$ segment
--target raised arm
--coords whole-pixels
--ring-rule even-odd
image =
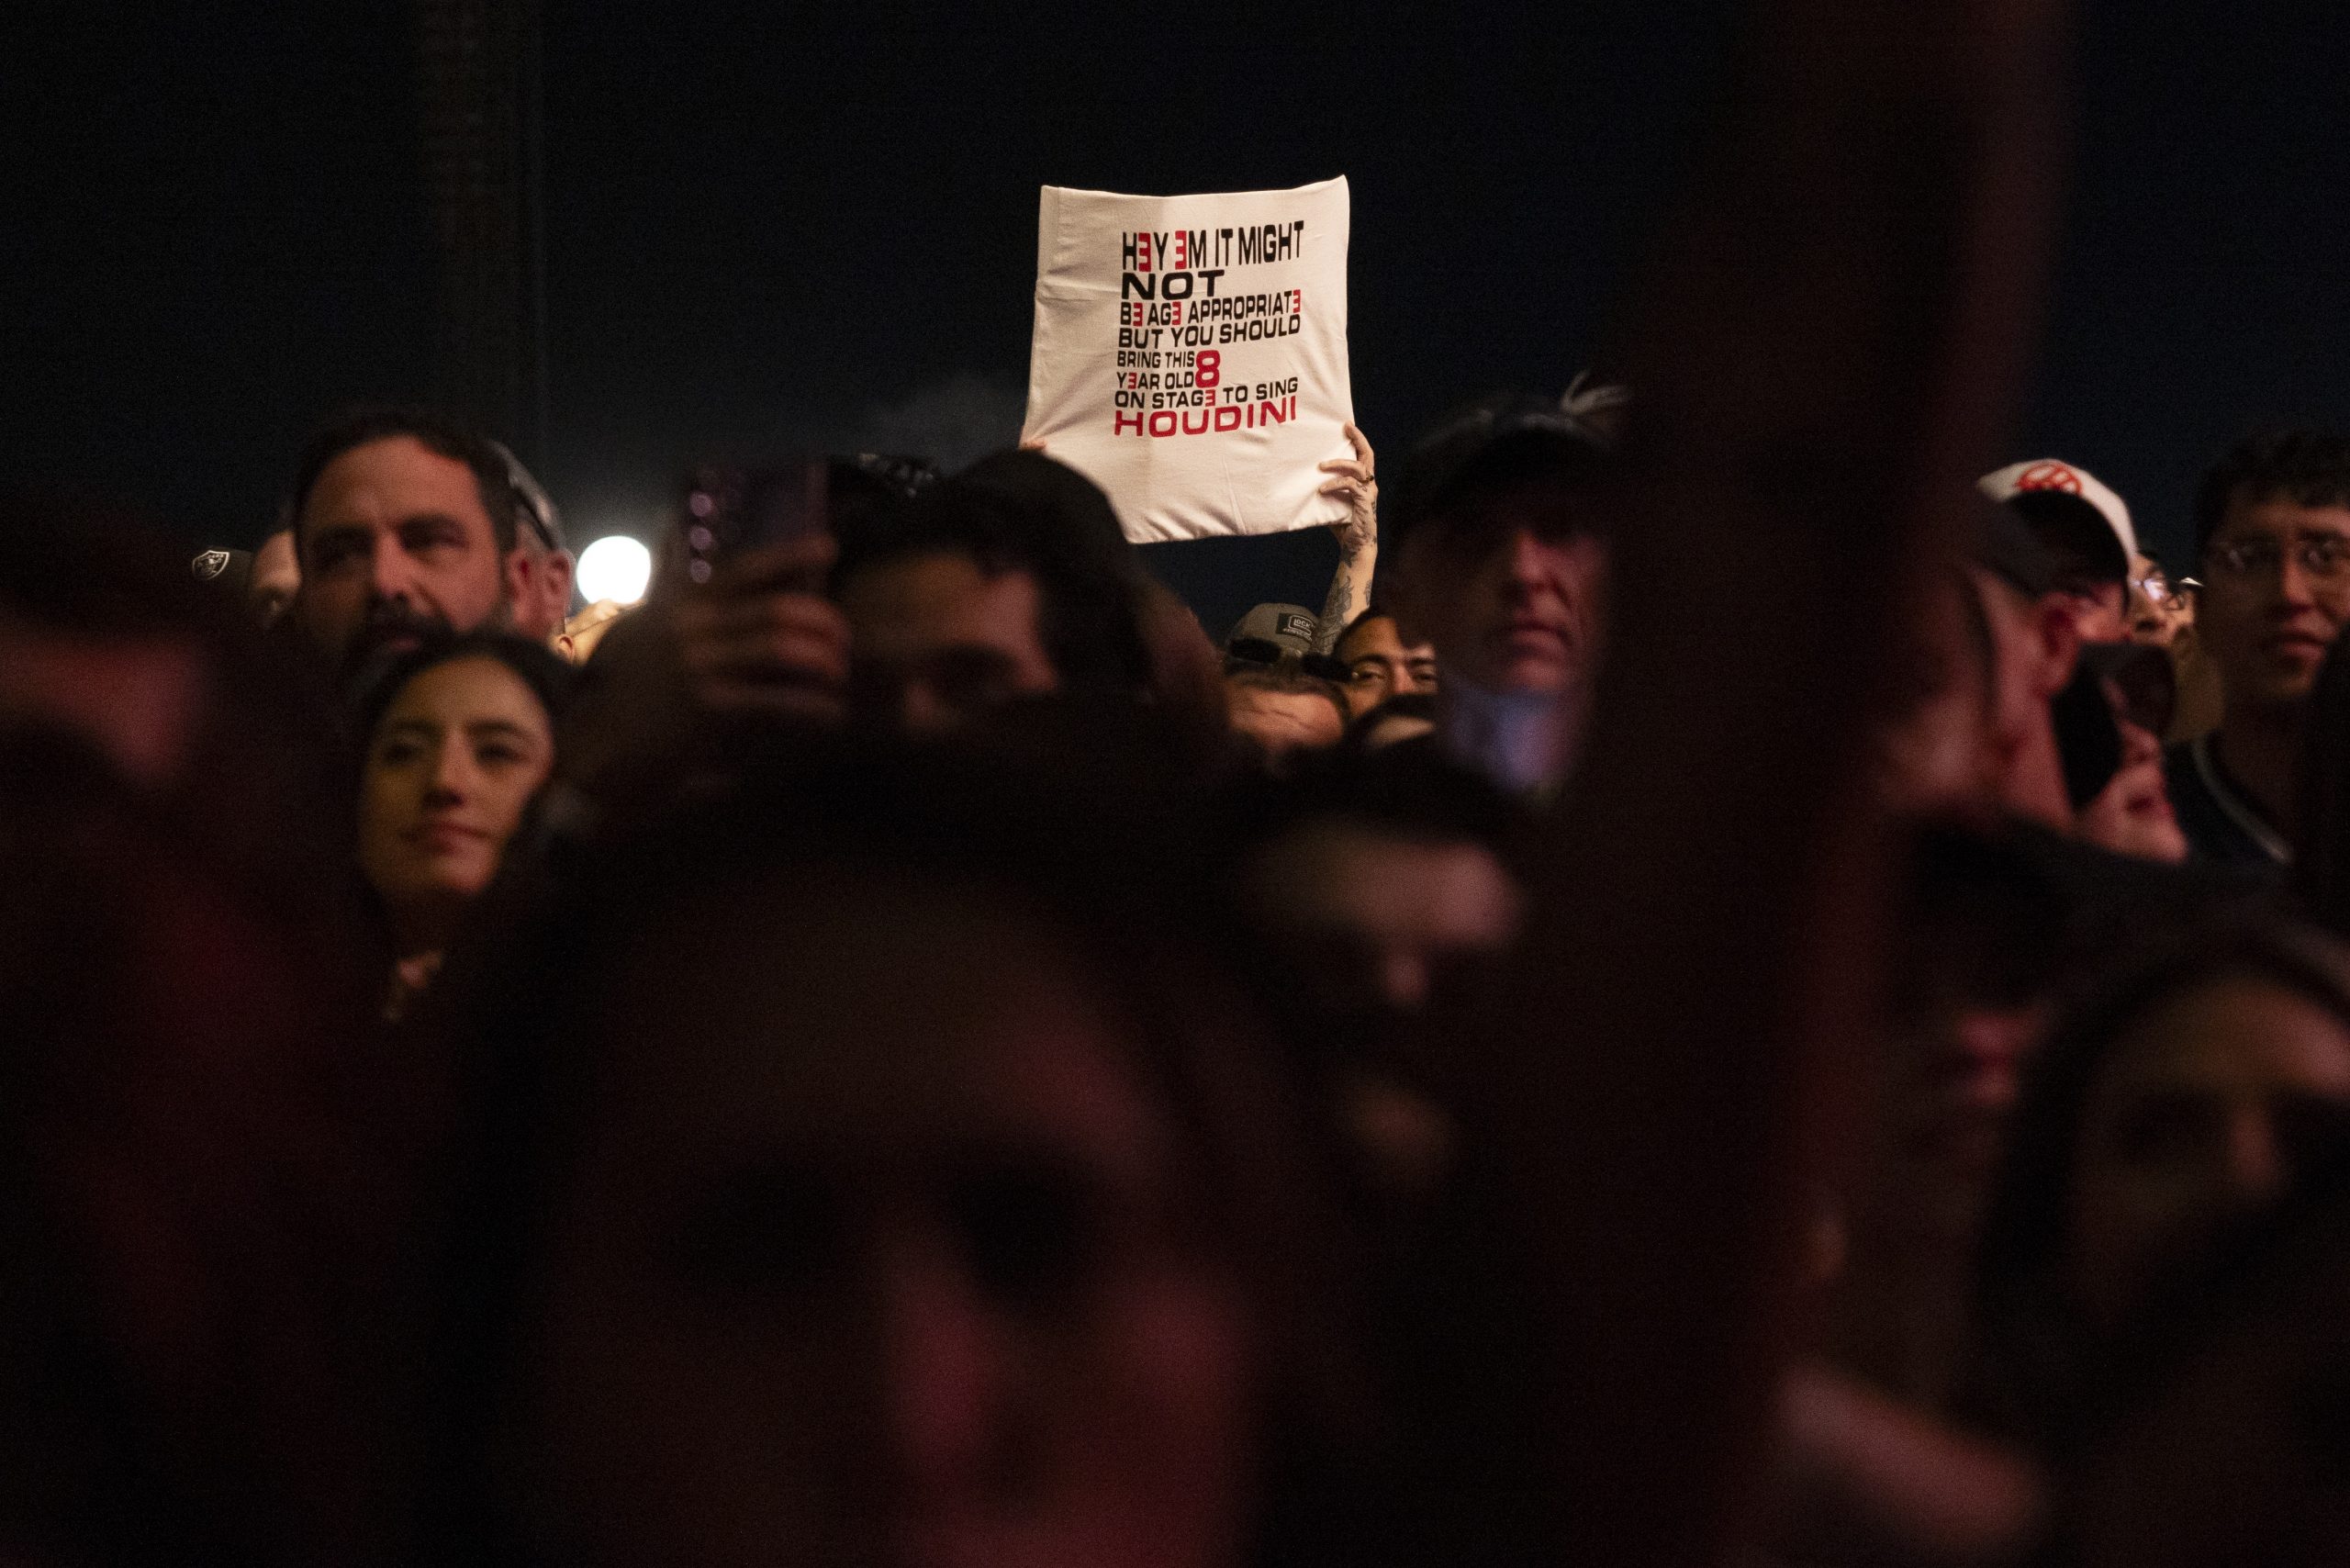
[[[1349,518],[1329,526],[1339,543],[1338,563],[1317,624],[1313,650],[1326,654],[1332,651],[1344,629],[1369,608],[1378,548],[1376,474],[1374,451],[1360,429],[1350,422],[1343,427],[1356,452],[1356,458],[1325,461],[1318,469],[1334,476],[1321,485],[1319,493],[1346,499],[1350,509]]]

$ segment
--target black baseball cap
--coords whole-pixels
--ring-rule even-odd
[[[1540,477],[1557,477],[1572,485],[1590,483],[1610,471],[1611,444],[1597,430],[1568,411],[1558,399],[1505,390],[1488,395],[1445,416],[1421,436],[1406,454],[1381,509],[1382,543],[1393,552],[1416,529],[1474,491]]]
[[[1971,556],[1973,562],[2034,599],[2054,590],[2058,580],[2057,561],[2029,523],[2014,510],[1970,487],[1967,503],[1973,532]]]

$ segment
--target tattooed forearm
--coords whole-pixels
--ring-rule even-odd
[[[1320,617],[1314,644],[1314,652],[1326,654],[1333,650],[1342,631],[1368,608],[1376,558],[1376,545],[1341,555]]]

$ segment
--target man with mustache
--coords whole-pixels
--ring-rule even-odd
[[[337,670],[349,672],[380,655],[412,650],[432,633],[459,633],[513,624],[515,604],[534,602],[540,560],[517,546],[517,486],[508,460],[497,446],[442,417],[423,410],[382,410],[353,413],[320,432],[304,453],[292,496],[293,532],[301,580],[288,615]]]
[[[2208,473],[2198,491],[2196,519],[2205,582],[2197,610],[2199,634],[2220,673],[2225,712],[2216,732],[2172,749],[2166,761],[2171,796],[2192,848],[2200,857],[2270,870],[2288,862],[2298,812],[2295,784],[2316,672],[2350,616],[2350,438],[2304,429],[2256,436],[2236,445]]]

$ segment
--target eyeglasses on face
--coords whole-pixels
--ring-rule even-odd
[[[2158,609],[2168,610],[2181,610],[2191,604],[2193,582],[2191,578],[2176,585],[2163,573],[2156,571],[2133,580],[2132,586]]]
[[[2286,549],[2290,548],[2296,564],[2311,577],[2332,580],[2350,572],[2350,538],[2331,534],[2311,534],[2287,541],[2261,536],[2212,543],[2206,556],[2214,574],[2244,579],[2280,571]]]

